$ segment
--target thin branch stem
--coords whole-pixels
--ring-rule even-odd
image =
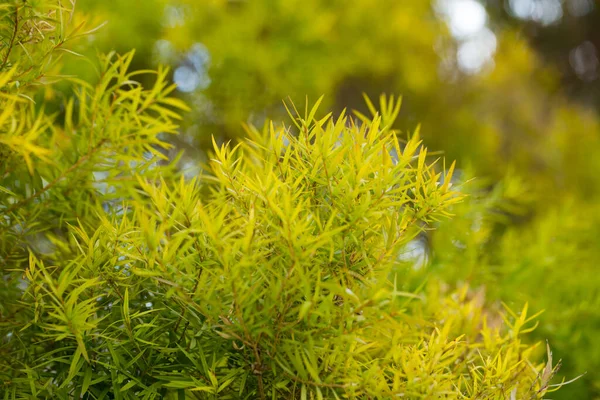
[[[70,167],[64,171],[57,177],[53,181],[49,183],[40,190],[28,197],[14,204],[10,207],[2,212],[3,214],[7,214],[17,209],[27,203],[39,197],[44,193],[53,187],[70,173],[74,170],[78,168],[82,163],[86,161],[107,141],[103,139],[86,154],[80,158]]]
[[[9,46],[3,60],[2,65],[0,69],[3,69],[6,65],[8,61],[10,55],[14,46],[14,44],[18,31],[18,21],[19,15],[18,10],[19,12],[19,6],[15,7],[14,16],[14,24],[13,33],[10,41]]]

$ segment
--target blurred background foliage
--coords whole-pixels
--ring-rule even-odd
[[[260,125],[267,119],[281,117],[285,112],[281,100],[289,96],[296,104],[325,95],[323,109],[355,108],[366,113],[361,94],[376,96],[383,92],[403,94],[404,102],[397,128],[407,133],[419,125],[427,147],[442,150],[445,158],[456,159],[461,167],[459,181],[477,177],[466,187],[471,199],[455,208],[456,217],[431,235],[424,235],[407,248],[406,260],[414,265],[415,277],[405,280],[417,284],[431,274],[444,277],[452,286],[465,281],[484,290],[488,299],[506,302],[513,310],[528,301],[532,310],[544,310],[536,335],[549,341],[557,358],[564,359],[560,375],[570,379],[586,371],[587,375],[555,394],[555,398],[600,398],[600,344],[600,276],[597,272],[600,252],[600,174],[600,122],[596,108],[600,100],[599,80],[600,12],[594,0],[357,0],[350,3],[339,0],[178,0],[78,1],[79,11],[86,14],[90,26],[106,24],[73,47],[85,57],[112,50],[123,53],[135,47],[134,69],[155,68],[159,63],[172,66],[172,80],[179,85],[178,94],[192,106],[172,152],[185,151],[179,164],[188,176],[199,174],[212,134],[221,142],[242,135],[241,122]],[[95,74],[92,62],[65,63],[64,73],[86,77]],[[61,87],[46,94],[61,103]]]

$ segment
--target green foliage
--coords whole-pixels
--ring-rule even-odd
[[[472,285],[485,286],[488,297],[501,298],[513,306],[527,302],[536,310],[545,310],[539,318],[540,326],[534,334],[539,339],[549,339],[555,353],[563,357],[562,371],[566,371],[566,380],[584,374],[582,378],[569,385],[567,392],[575,398],[586,398],[589,390],[597,390],[599,383],[594,373],[599,357],[594,343],[598,333],[599,299],[596,293],[598,249],[596,242],[598,235],[598,206],[571,200],[559,207],[552,207],[542,215],[534,217],[531,208],[541,202],[531,196],[532,191],[522,180],[510,175],[490,192],[473,183],[464,186],[469,193],[468,200],[452,209],[456,215],[450,223],[444,223],[429,237],[434,260],[424,273],[437,275],[449,282],[468,282]],[[461,264],[460,270],[453,267]]]
[[[401,291],[403,272],[398,256],[403,246],[432,222],[448,215],[448,207],[462,198],[450,185],[453,168],[438,173],[416,134],[403,144],[389,127],[399,112],[399,102],[381,100],[382,115],[357,123],[343,116],[316,118],[317,106],[293,121],[298,132],[271,124],[261,132],[248,127],[249,140],[234,147],[216,146],[208,177],[188,182],[175,176],[170,164],[157,165],[167,144],[159,137],[175,130],[179,114],[170,108],[187,109],[183,103],[170,97],[165,70],[157,71],[154,86],[146,90],[134,80],[140,73],[127,71],[134,54],[104,57],[96,84],[76,80],[60,121],[18,97],[29,89],[12,84],[17,67],[2,73],[6,115],[2,130],[2,251],[3,293],[1,326],[3,363],[0,370],[5,397],[87,398],[226,397],[388,397],[392,395],[472,397],[539,396],[548,390],[553,367],[537,364],[519,336],[529,330],[527,308],[504,325],[493,323],[477,301],[468,299],[466,287],[454,297],[439,292],[439,283],[430,284],[424,294]]]
[[[591,373],[600,366],[596,342],[599,323],[596,267],[598,224],[598,117],[566,102],[555,90],[557,82],[521,39],[509,32],[500,32],[496,66],[489,74],[448,82],[439,78],[436,48],[453,46],[427,2],[357,1],[351,7],[342,2],[309,1],[205,2],[85,2],[95,26],[110,19],[107,29],[88,28],[70,2],[13,0],[0,3],[0,274],[0,393],[6,398],[387,398],[401,394],[409,398],[540,398],[555,388],[549,382],[558,370],[548,349],[531,344],[546,339],[565,362],[561,371],[570,379],[589,370],[588,375],[556,394],[572,398],[594,396],[600,386]],[[210,52],[209,86],[186,97],[193,111],[175,96],[169,70],[153,66],[155,39],[169,39],[173,50],[160,60],[176,66],[193,43],[202,42]],[[323,94],[336,115],[321,116],[316,106],[300,117],[294,108],[291,126],[268,122],[263,130],[248,126],[245,141],[222,145],[223,139],[238,136],[240,122],[285,114],[280,98]],[[414,126],[412,115],[424,120],[423,139],[431,144],[498,181],[455,186],[472,175],[431,159],[416,133],[408,137],[391,128]],[[205,153],[213,135],[213,155],[203,175],[187,180],[179,170],[177,148]],[[410,114],[400,110],[399,102],[383,97],[378,107],[357,103],[361,91],[376,93],[383,89],[407,93]],[[423,268],[407,265],[406,249],[427,236],[432,260]],[[181,22],[164,24],[162,12],[175,5],[186,12]],[[78,55],[95,52],[96,46],[106,51],[119,47],[95,63]],[[360,108],[355,120],[338,112],[345,104]]]
[[[432,222],[449,215],[447,209],[463,197],[451,189],[452,167],[446,172],[437,172],[416,134],[403,144],[389,127],[400,105],[382,98],[382,116],[356,124],[344,116],[316,118],[316,106],[295,121],[297,132],[270,124],[262,132],[248,127],[249,139],[235,147],[215,145],[209,175],[199,180],[167,179],[168,175],[146,176],[129,165],[144,156],[132,151],[158,144],[146,125],[137,125],[144,104],[154,101],[180,106],[178,102],[164,97],[160,76],[153,90],[120,90],[132,77],[125,69],[131,54],[108,63],[96,88],[101,94],[106,82],[116,82],[107,101],[95,103],[107,122],[107,141],[132,150],[112,166],[110,175],[135,178],[95,197],[101,201],[120,196],[120,208],[80,210],[65,207],[60,215],[65,221],[51,237],[57,250],[37,256],[31,246],[21,245],[30,254],[27,262],[9,261],[7,287],[14,294],[3,303],[7,317],[2,326],[7,365],[1,370],[8,399],[29,396],[64,398],[79,397],[152,398],[158,396],[244,398],[386,397],[402,394],[413,397],[501,398],[507,395],[537,398],[547,391],[554,367],[536,364],[531,347],[521,343],[521,335],[532,330],[527,310],[499,319],[504,314],[483,308],[479,298],[470,298],[466,287],[453,295],[442,293],[438,282],[417,293],[400,290],[404,272],[397,257],[403,246]],[[19,201],[5,201],[4,215],[20,215],[41,195]],[[167,125],[165,111],[157,106],[144,122]],[[82,140],[102,139],[92,124],[80,129]],[[84,177],[64,173],[64,182],[84,188]],[[55,185],[39,188],[50,196],[60,195],[62,187]],[[131,119],[126,142],[118,142]],[[84,163],[76,160],[67,170],[75,171]],[[91,122],[81,110],[79,124]],[[96,165],[88,155],[85,165]],[[104,98],[94,91],[90,98]]]
[[[600,317],[594,308],[600,301],[596,261],[600,249],[593,226],[598,219],[600,128],[597,112],[569,101],[555,71],[548,67],[547,59],[538,56],[520,33],[494,19],[488,22],[498,41],[493,66],[478,75],[466,76],[456,70],[456,45],[427,1],[354,1],[350,7],[346,2],[270,0],[247,2],[211,1],[198,8],[194,2],[154,0],[155,7],[166,12],[127,19],[126,28],[110,26],[96,38],[98,46],[119,41],[119,46],[130,46],[128,36],[119,33],[135,22],[153,40],[143,43],[149,56],[144,66],[158,60],[179,66],[194,43],[202,43],[210,54],[210,62],[204,66],[212,83],[188,95],[194,110],[186,132],[195,150],[206,148],[212,134],[225,138],[237,137],[239,120],[259,121],[262,115],[280,117],[280,98],[302,99],[305,94],[315,97],[325,93],[326,105],[337,111],[348,105],[368,111],[360,102],[360,93],[377,94],[382,91],[403,92],[407,100],[395,126],[407,132],[413,129],[417,121],[422,121],[422,137],[430,148],[441,149],[463,169],[469,164],[480,182],[487,182],[476,190],[477,198],[454,210],[460,217],[442,225],[441,232],[431,234],[429,264],[423,273],[433,279],[447,280],[453,286],[465,281],[475,287],[484,287],[491,302],[504,301],[519,309],[527,301],[535,312],[544,310],[537,338],[549,340],[557,355],[565,361],[559,373],[566,381],[587,372],[586,376],[555,395],[564,399],[600,397],[600,383],[594,376],[600,364],[594,339],[600,335]],[[110,20],[114,14],[126,16],[131,3],[121,2],[118,12],[106,6],[88,6]],[[173,24],[165,20],[169,10],[183,10]],[[158,40],[166,41],[166,52],[156,51]],[[486,1],[489,12],[505,10]],[[468,240],[451,240],[471,234]],[[472,234],[472,224],[482,229]]]
[[[103,72],[96,86],[81,82],[74,88],[75,96],[67,101],[64,107],[64,122],[56,124],[54,118],[36,110],[30,101],[21,100],[14,96],[6,95],[3,116],[3,130],[0,141],[3,145],[2,200],[5,207],[3,211],[3,262],[22,262],[28,258],[27,243],[32,240],[45,247],[57,246],[63,227],[78,221],[94,224],[99,210],[108,205],[107,200],[118,200],[134,186],[134,174],[154,176],[167,174],[170,167],[150,168],[157,160],[167,158],[159,151],[170,146],[159,137],[167,133],[175,133],[177,127],[172,118],[180,117],[167,107],[188,108],[177,100],[166,96],[175,87],[165,81],[166,70],[157,70],[155,86],[150,89],[143,89],[134,80],[139,73],[127,72],[127,67],[134,54],[130,53],[122,57],[108,56],[103,59]],[[99,189],[106,193],[105,204],[96,196]],[[3,80],[9,80],[14,70],[2,74]],[[37,237],[42,233],[46,239]]]

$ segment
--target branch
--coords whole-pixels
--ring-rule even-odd
[[[8,214],[13,211],[32,200],[33,200],[39,197],[54,186],[67,175],[78,167],[84,162],[92,156],[102,145],[107,140],[103,139],[95,146],[85,155],[78,159],[76,163],[63,172],[56,178],[51,182],[37,192],[26,198],[14,204],[10,207],[2,212],[4,214]]]
[[[3,69],[6,65],[11,52],[14,46],[14,42],[18,32],[18,12],[19,8],[15,6],[14,17],[14,27],[12,36],[10,42],[9,46],[3,60],[2,65],[0,69]]]

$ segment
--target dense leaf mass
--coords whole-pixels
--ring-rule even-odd
[[[3,211],[14,254],[5,254],[5,292],[11,294],[3,304],[3,349],[9,361],[2,371],[6,391],[15,398],[27,395],[66,398],[70,396],[145,398],[170,395],[229,398],[386,397],[402,394],[410,396],[500,396],[512,392],[527,395],[545,392],[549,383],[536,379],[541,368],[519,337],[530,323],[526,309],[505,324],[498,321],[500,314],[483,310],[481,301],[464,289],[452,295],[441,293],[439,284],[430,284],[424,294],[401,291],[406,268],[398,258],[406,244],[434,221],[449,215],[448,208],[463,197],[451,188],[453,166],[439,173],[416,134],[402,142],[390,127],[401,103],[381,97],[382,115],[315,119],[317,107],[294,119],[295,129],[269,124],[261,131],[248,127],[248,139],[234,147],[216,145],[207,175],[187,181],[168,170],[148,165],[160,157],[158,133],[172,131],[177,113],[162,106],[186,107],[169,97],[160,71],[154,88],[140,89],[126,69],[132,55],[107,59],[97,86],[80,86],[77,116],[42,132],[53,148],[59,145],[56,129],[64,136],[62,148],[81,156],[60,167],[33,152],[11,152],[11,158],[30,157],[32,163],[14,163],[21,169],[5,174],[6,187],[15,187],[17,173],[48,182],[30,193],[5,193]],[[35,251],[30,242],[34,233],[48,240],[43,251]],[[106,173],[102,188],[94,178],[96,170]],[[69,117],[74,100],[66,102]],[[4,137],[20,135],[9,131]]]
[[[289,101],[283,109],[290,114],[258,128],[248,123],[243,136],[231,132],[254,106],[267,107],[294,83],[293,91],[334,91],[340,69],[359,74],[366,58],[383,77],[401,68],[411,91],[427,91],[432,103],[445,101],[447,94],[437,99],[435,73],[417,68],[420,59],[404,57],[397,63],[365,41],[352,48],[362,57],[351,57],[344,34],[322,44],[320,37],[331,30],[332,11],[316,0],[299,12],[279,0],[275,11],[290,25],[307,29],[287,30],[287,40],[265,28],[260,18],[267,1],[251,6],[212,2],[193,17],[203,21],[218,14],[214,37],[228,26],[239,38],[221,49],[210,94],[223,113],[223,135],[213,135],[207,163],[194,177],[184,173],[172,147],[189,111],[198,111],[176,96],[168,68],[138,69],[133,51],[104,54],[90,60],[76,52],[75,39],[97,34],[98,29],[86,27],[71,2],[10,0],[0,3],[0,386],[0,398],[97,399],[281,399],[364,398],[537,399],[562,386],[551,382],[558,368],[550,350],[531,335],[540,314],[515,293],[531,293],[551,275],[558,295],[540,294],[540,303],[556,307],[543,331],[568,349],[570,331],[556,328],[562,317],[571,318],[576,306],[591,316],[598,312],[595,297],[583,304],[567,289],[584,285],[580,280],[562,288],[564,275],[548,274],[552,266],[580,261],[583,275],[593,282],[593,252],[586,250],[596,231],[594,204],[547,213],[524,228],[510,221],[527,219],[538,200],[521,178],[511,175],[492,185],[465,183],[470,176],[466,168],[458,178],[454,167],[427,151],[418,129],[407,135],[394,129],[400,110],[400,98],[381,96],[377,108],[367,97],[362,112],[322,114],[321,99],[300,111]],[[280,79],[300,76],[306,68],[300,61],[288,65],[268,57],[252,67],[257,80],[246,80],[236,89],[243,57],[236,48],[248,38],[244,28],[267,38],[263,53],[270,54],[273,36],[288,44],[309,43],[292,60],[312,59],[309,79]],[[584,124],[582,115],[563,109],[547,142],[567,141],[560,151],[545,153],[536,148],[510,153],[528,171],[539,152],[545,163],[573,160],[580,146],[565,140],[564,120]],[[371,26],[393,50],[412,32],[410,13],[425,15],[430,8],[408,2],[391,10],[375,6],[378,19],[389,13],[405,24]],[[344,8],[343,33],[355,33],[374,6],[368,1]],[[410,247],[429,237],[433,264],[413,263]],[[481,153],[500,156],[492,127],[475,143],[493,143]],[[448,118],[454,126],[478,126],[478,117],[459,113]],[[429,20],[426,32],[411,42],[411,49],[436,36],[436,24]],[[554,175],[539,173],[542,188],[558,188]],[[594,182],[589,160],[581,160],[583,182]],[[85,62],[91,66],[80,76],[62,74]],[[585,185],[567,180],[564,186],[586,193]],[[593,318],[583,336],[588,342],[595,332]],[[585,145],[593,149],[598,139],[586,133]],[[271,80],[269,93],[260,90],[260,79]],[[436,57],[430,48],[422,57],[432,65]],[[317,24],[303,23],[315,14],[321,15]],[[244,139],[224,143],[221,139],[235,135]],[[503,83],[501,67],[492,83]],[[501,306],[503,298],[520,300]],[[586,223],[571,223],[574,214]],[[238,23],[250,15],[252,24]],[[141,37],[128,35],[122,43]]]

